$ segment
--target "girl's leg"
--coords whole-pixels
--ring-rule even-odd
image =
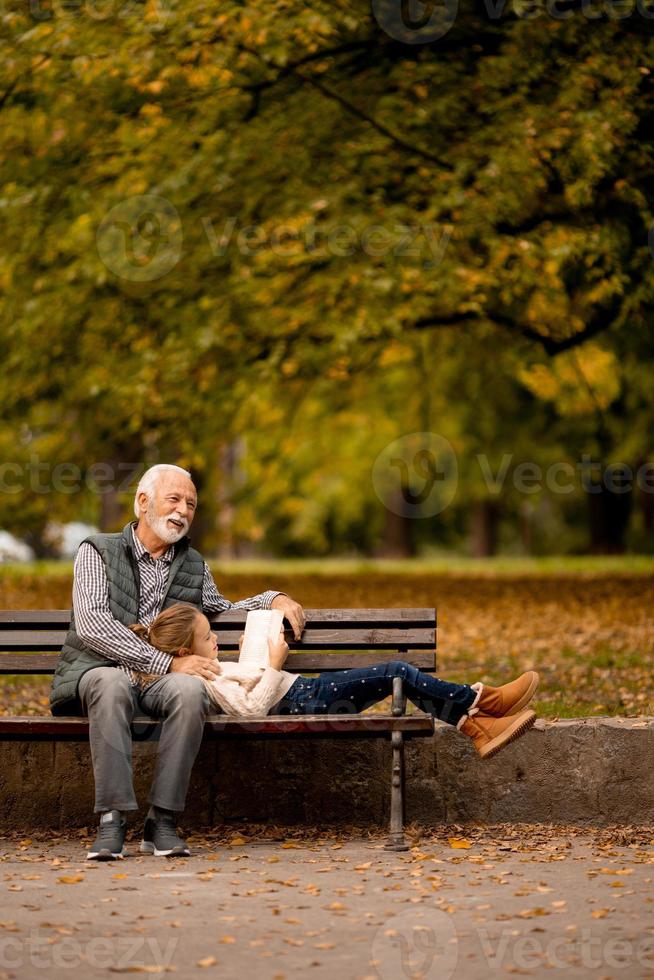
[[[405,692],[413,704],[442,721],[456,725],[464,719],[479,697],[481,685],[470,686],[450,683],[431,676],[406,663],[399,661],[392,661],[377,666],[323,673],[313,679],[299,678],[283,700],[287,702],[288,714],[345,714],[359,712],[382,700],[392,693],[393,679],[398,676],[403,679]]]

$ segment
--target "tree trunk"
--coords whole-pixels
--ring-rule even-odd
[[[496,553],[499,518],[499,505],[497,501],[488,499],[476,504],[472,513],[470,531],[471,552],[474,557],[491,557]]]
[[[527,502],[520,506],[520,531],[522,543],[525,554],[530,555],[533,550],[533,528],[535,509],[531,503]]]
[[[217,506],[216,518],[219,531],[218,558],[225,560],[236,558],[239,553],[239,546],[234,530],[236,511],[232,498],[234,482],[237,474],[237,465],[241,450],[239,442],[235,440],[221,446],[218,458],[219,478],[216,500]]]
[[[633,491],[618,493],[612,492],[602,484],[594,483],[589,486],[588,497],[590,540],[590,551],[594,554],[619,554],[625,551],[625,536],[628,526],[632,507]]]
[[[654,534],[654,494],[651,490],[647,489],[647,483],[644,482],[643,486],[639,487],[638,494],[639,501],[642,519],[642,526],[643,532],[647,539],[651,539]],[[648,461],[642,460],[638,468],[639,472],[642,468],[643,474],[649,474],[649,465]]]
[[[416,556],[412,519],[403,514],[404,504],[401,490],[394,493],[393,498],[389,502],[392,508],[384,507],[384,526],[381,539],[377,553],[379,557],[403,558]]]

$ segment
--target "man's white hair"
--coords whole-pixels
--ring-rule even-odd
[[[135,495],[134,506],[135,517],[140,518],[140,512],[138,500],[140,494],[144,493],[151,499],[157,483],[162,475],[169,472],[173,472],[186,477],[190,480],[192,480],[190,472],[180,467],[173,464],[156,464],[147,470],[140,479]]]

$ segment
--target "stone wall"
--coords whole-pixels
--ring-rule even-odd
[[[654,719],[594,719],[540,722],[526,736],[491,760],[480,761],[468,740],[448,726],[439,726],[434,739],[417,739],[407,746],[407,820],[421,823],[514,821],[581,824],[647,823],[654,815]],[[319,740],[297,741],[205,742],[195,764],[184,822],[185,827],[244,821],[315,825],[326,824],[384,825],[389,815],[390,747],[386,741]],[[88,743],[38,743],[0,742],[0,826],[5,828],[74,827],[93,823],[93,780]],[[135,791],[144,810],[157,744],[146,742],[134,746]]]

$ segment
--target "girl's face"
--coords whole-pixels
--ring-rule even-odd
[[[195,655],[204,657],[208,659],[215,659],[217,655],[218,647],[216,634],[211,628],[206,616],[201,614],[197,616],[197,621],[194,633],[192,653]]]

